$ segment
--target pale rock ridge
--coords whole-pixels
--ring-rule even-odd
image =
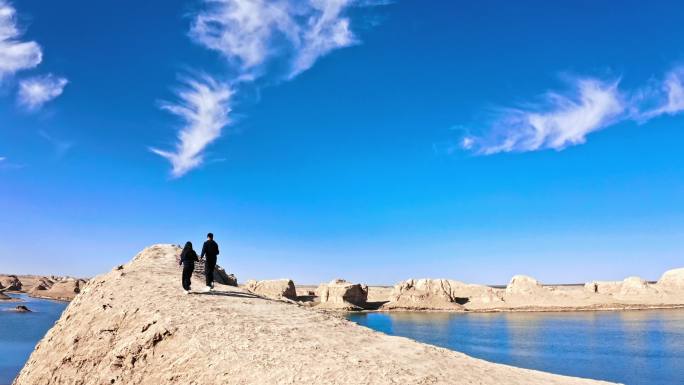
[[[81,291],[81,287],[86,284],[85,280],[71,278],[67,278],[53,283],[50,287],[46,287],[44,282],[36,285],[29,293],[32,296],[36,297],[63,300],[72,300]]]
[[[651,297],[660,295],[659,290],[654,286],[650,284],[645,280],[639,277],[633,276],[625,278],[623,281],[595,281],[586,283],[584,287],[586,291],[592,294],[601,294],[613,296],[617,299],[627,299],[643,297]]]
[[[506,288],[506,295],[531,295],[543,292],[545,290],[540,283],[535,279],[529,276],[523,275],[516,275],[512,277],[512,278]]]
[[[657,282],[657,286],[664,289],[669,290],[677,290],[684,291],[684,268],[679,268],[666,271]]]
[[[381,310],[428,310],[451,311],[551,311],[636,309],[659,308],[684,308],[684,268],[671,270],[665,273],[657,284],[652,284],[639,277],[629,277],[621,281],[593,281],[582,285],[543,285],[534,278],[523,275],[515,275],[504,290],[487,286],[465,284],[458,281],[442,279],[410,279],[399,283],[394,288],[388,302],[382,306]]]
[[[316,291],[320,301],[320,307],[334,309],[359,310],[363,309],[366,304],[368,297],[368,287],[360,284],[354,284],[342,279],[335,279],[327,284],[323,284],[318,287]]]
[[[174,259],[181,250],[170,245],[156,245],[146,249],[127,264],[89,281],[38,345],[15,381],[15,385],[181,384],[207,385],[214,384],[357,384],[450,384],[455,382],[482,385],[511,385],[534,384],[557,385],[590,385],[607,383],[555,375],[491,363],[448,350],[376,332],[330,314],[283,302],[256,297],[238,288],[220,285],[214,293],[184,295],[180,288],[180,276]]]
[[[297,298],[296,288],[293,281],[289,279],[280,279],[276,280],[263,280],[259,281],[253,280],[248,281],[244,288],[253,293],[267,298],[276,299],[282,299],[284,298],[294,300]]]
[[[503,302],[503,297],[501,291],[482,285],[467,284],[459,281],[443,279],[410,279],[396,284],[387,304],[383,305],[383,309],[388,310],[398,309],[415,310],[463,310],[466,303],[477,306],[484,304],[495,304]]]
[[[0,286],[4,286],[4,290],[13,291],[18,291],[26,293],[33,297],[62,300],[67,301],[73,299],[78,293],[81,287],[87,280],[68,277],[25,275],[2,275],[0,278]]]

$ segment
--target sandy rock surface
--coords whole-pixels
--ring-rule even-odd
[[[245,288],[250,292],[267,298],[276,299],[282,299],[284,298],[293,300],[297,298],[297,292],[293,281],[289,279],[281,279],[277,280],[263,280],[259,281],[251,280],[246,283]]]
[[[354,284],[341,279],[336,279],[328,283],[320,285],[315,292],[319,298],[321,308],[339,309],[356,310],[363,309],[368,299],[368,287],[360,284]]]
[[[661,289],[680,291],[684,292],[684,268],[680,268],[667,271],[664,273],[657,283],[658,287],[663,288]]]
[[[127,265],[91,280],[70,304],[60,319],[41,341],[15,381],[15,385],[56,384],[195,384],[440,384],[521,385],[598,384],[602,382],[560,376],[486,362],[455,352],[416,342],[405,338],[388,336],[357,325],[334,315],[282,302],[264,299],[237,288],[217,284],[217,293],[182,295],[179,272],[174,259],[181,249],[168,245],[158,245],[146,249]]]

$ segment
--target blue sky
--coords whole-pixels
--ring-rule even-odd
[[[410,277],[442,277],[480,283],[505,283],[513,274],[526,273],[546,282],[579,282],[637,275],[656,280],[665,269],[684,266],[684,87],[684,3],[664,0],[656,3],[596,1],[447,2],[342,0],[274,1],[223,0],[81,1],[0,0],[0,211],[0,271],[91,276],[127,260],[143,247],[155,243],[201,242],[206,231],[213,231],[222,247],[221,262],[241,279],[289,277],[300,283],[316,283],[339,277],[372,284],[391,284]]]

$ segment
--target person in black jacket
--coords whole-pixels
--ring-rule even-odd
[[[219,249],[218,244],[214,241],[214,237],[212,233],[207,233],[207,241],[204,242],[201,254],[202,258],[205,258],[205,274],[206,286],[205,291],[209,291],[213,289],[214,285],[214,271],[217,261],[217,257],[219,254]]]
[[[188,294],[191,288],[191,277],[194,270],[194,263],[199,260],[197,255],[195,251],[193,250],[192,243],[188,241],[185,245],[181,253],[180,260],[180,265],[183,265],[182,278],[182,284],[185,294]]]

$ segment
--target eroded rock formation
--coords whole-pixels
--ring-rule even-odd
[[[317,288],[316,293],[319,298],[320,303],[319,307],[334,309],[357,310],[363,309],[366,304],[368,297],[368,287],[360,284],[354,284],[341,279],[336,279],[326,284],[322,284]]]
[[[666,290],[673,291],[680,291],[684,292],[684,268],[680,268],[667,271],[664,273],[657,283],[658,287]]]
[[[410,279],[397,284],[394,288],[389,298],[390,302],[384,305],[382,309],[389,310],[401,309],[412,310],[463,310],[465,304],[475,305],[490,304],[494,305],[503,301],[501,291],[482,285],[467,284],[459,281],[442,279]]]
[[[251,280],[246,283],[245,288],[249,291],[253,293],[267,298],[276,299],[280,299],[284,298],[293,300],[297,298],[297,294],[295,286],[292,280],[288,279],[281,279],[277,280],[263,280],[259,281]]]
[[[0,277],[0,284],[4,290],[11,291],[22,291],[22,284],[16,275],[5,275]]]

